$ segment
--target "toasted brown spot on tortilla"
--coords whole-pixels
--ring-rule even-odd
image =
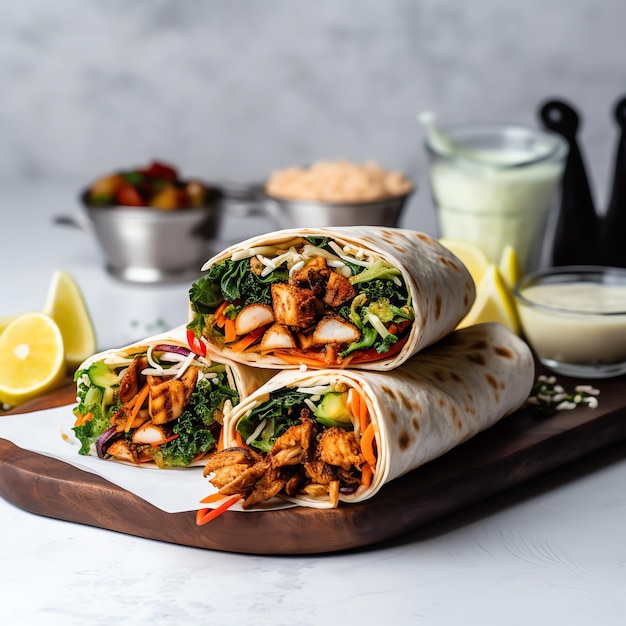
[[[421,410],[420,405],[416,402],[412,402],[410,398],[406,394],[402,393],[400,397],[401,403],[404,409],[408,411],[417,410]]]
[[[444,256],[440,256],[439,255],[438,260],[445,265],[452,267],[452,269],[457,270],[459,269],[459,265],[451,259]]]
[[[439,369],[433,369],[431,373],[433,377],[437,380],[443,383],[446,379],[445,373],[443,370]]]
[[[439,398],[438,401],[439,406],[443,408],[444,407],[446,406],[446,403],[444,399],[443,398]]]
[[[411,423],[415,431],[419,431],[420,430],[420,426],[419,421],[417,418],[413,417],[411,420]]]
[[[486,378],[489,384],[493,389],[496,402],[500,401],[499,400],[499,395],[498,390],[499,386],[497,380],[490,374],[485,374]]]
[[[509,349],[505,347],[496,346],[493,348],[495,353],[499,356],[504,357],[502,358],[513,359],[514,357],[514,353]]]
[[[459,383],[463,381],[462,380],[461,377],[455,372],[454,371],[450,372],[450,374],[451,377],[454,381]]]
[[[498,384],[496,380],[491,374],[487,373],[486,372],[485,377],[489,384],[492,388],[496,389],[498,388]]]
[[[417,238],[429,244],[430,245],[434,245],[435,241],[431,237],[426,234],[417,232],[416,235]]]
[[[438,320],[441,314],[442,303],[442,299],[440,294],[438,293],[436,294],[435,303],[435,319]]]
[[[394,401],[398,402],[398,397],[396,392],[393,388],[384,386],[383,385],[382,389],[385,394],[391,397]]]
[[[472,343],[471,349],[482,350],[487,349],[488,345],[486,341],[479,341],[473,344]]]
[[[406,450],[409,446],[411,442],[412,438],[408,432],[406,431],[402,431],[399,436],[398,439],[398,443],[400,450]]]
[[[459,417],[455,407],[451,407],[451,412],[450,414],[453,422],[455,426],[458,430],[462,430],[463,429],[463,425]]]
[[[465,293],[463,303],[465,307],[468,307],[470,302],[469,295],[468,293]]]
[[[479,353],[470,353],[466,355],[466,359],[471,362],[477,365],[481,365],[484,366],[485,364],[485,359],[483,355]]]

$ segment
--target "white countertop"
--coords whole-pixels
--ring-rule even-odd
[[[194,624],[416,624],[517,624],[622,625],[626,616],[626,448],[624,442],[447,519],[383,545],[348,553],[315,556],[273,557],[230,554],[166,544],[29,514],[0,498],[0,624]],[[76,211],[75,185],[0,185],[1,316],[42,308],[53,269],[63,266],[77,278],[86,297],[102,348],[119,345],[184,322],[188,284],[164,286],[132,286],[114,280],[103,270],[95,240],[81,231],[52,225],[52,216]],[[225,224],[225,236],[230,239],[259,224]]]

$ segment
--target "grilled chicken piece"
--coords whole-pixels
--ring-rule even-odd
[[[262,272],[266,266],[256,256],[252,256],[250,260],[250,268],[253,273],[260,276]]]
[[[315,297],[313,291],[297,287],[287,283],[272,283],[271,288],[272,302],[275,318],[277,323],[298,328],[306,328],[314,323],[316,310]]]
[[[245,509],[272,498],[280,492],[290,478],[290,474],[281,468],[270,467],[260,478],[255,484],[253,489],[241,505]]]
[[[161,378],[148,375],[148,383],[150,387],[149,396],[149,411],[153,424],[164,424],[180,417],[195,387],[198,376],[198,369],[192,366],[187,369],[180,379],[171,379],[161,382]]]
[[[337,315],[329,314],[322,319],[317,325],[312,336],[312,345],[341,344],[348,344],[359,340],[361,336],[360,330],[354,325]]]
[[[290,427],[280,436],[276,440],[268,457],[274,467],[278,467],[302,463],[308,454],[312,439],[314,435],[314,425],[309,409],[303,409],[301,413],[301,423]]]
[[[149,364],[146,356],[135,357],[120,381],[119,394],[120,399],[123,403],[127,402],[136,396],[145,383],[146,377],[141,373],[143,369],[147,368]]]
[[[291,332],[287,326],[280,324],[273,324],[264,334],[260,344],[260,351],[267,351],[281,349],[289,349],[297,347],[295,340]]]
[[[150,422],[146,422],[134,431],[132,435],[132,442],[135,443],[140,444],[161,445],[166,443],[169,434],[162,426],[156,425]]]
[[[321,485],[327,485],[332,481],[337,479],[337,469],[322,461],[316,453],[312,460],[306,460],[303,465],[306,476],[314,483]]]
[[[267,460],[263,460],[256,463],[244,471],[232,481],[220,489],[220,493],[227,495],[245,494],[252,490],[257,482],[264,474],[270,470],[272,464]]]
[[[213,470],[213,475],[210,480],[211,484],[219,490],[231,483],[251,466],[246,463],[235,463],[223,466]]]
[[[272,449],[264,458],[252,451],[244,448],[233,448],[214,453],[209,457],[203,475],[213,474],[209,481],[224,495],[240,495],[244,497],[243,508],[248,508],[269,499],[283,491],[292,496],[301,492],[320,497],[328,495],[332,506],[338,506],[340,485],[357,488],[360,479],[352,473],[353,466],[360,468],[364,461],[353,433],[337,427],[326,429],[317,435],[317,427],[308,408],[303,408],[300,414],[300,423],[290,427],[276,440]]]
[[[353,432],[337,427],[331,427],[323,431],[317,442],[317,453],[323,462],[334,466],[337,466],[347,471],[354,467],[360,468],[365,462]]]
[[[202,475],[206,476],[212,472],[229,465],[238,464],[244,464],[251,467],[255,462],[261,460],[261,457],[249,449],[240,447],[234,447],[215,452],[208,457],[206,464]]]
[[[106,453],[122,461],[126,461],[132,463],[139,463],[153,460],[152,459],[152,455],[148,452],[152,446],[140,445],[134,444],[125,439],[119,439],[115,441],[107,448]]]
[[[291,275],[290,280],[297,287],[310,289],[316,297],[321,296],[326,289],[326,285],[331,272],[324,257],[314,257],[308,261],[300,270],[296,271]]]
[[[255,303],[246,306],[240,311],[235,320],[235,331],[237,335],[245,335],[256,329],[274,322],[274,313],[271,307],[266,304]]]
[[[127,421],[130,417],[133,407],[132,399],[131,401],[121,406],[111,419],[111,423],[116,425],[117,432],[126,431],[139,427],[150,420],[150,416],[148,410],[144,408],[140,409],[130,425],[127,427]]]
[[[356,292],[349,279],[337,272],[333,271],[329,274],[325,292],[323,298],[323,302],[329,307],[336,308],[355,297]]]
[[[304,484],[306,478],[302,472],[297,472],[291,476],[285,484],[285,493],[289,496],[295,496],[300,490]]]

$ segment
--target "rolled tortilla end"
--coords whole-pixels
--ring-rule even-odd
[[[252,472],[266,477],[295,478],[279,490],[279,495],[302,506],[325,508],[337,506],[338,502],[357,503],[372,497],[388,482],[438,457],[491,426],[523,405],[531,391],[535,373],[532,353],[525,342],[500,324],[486,323],[454,332],[390,372],[378,372],[335,369],[281,372],[256,391],[231,413],[226,421],[225,444],[227,448],[248,447],[258,456]],[[312,419],[314,433],[307,439],[286,427],[279,430],[275,421],[286,418],[293,427]],[[319,409],[325,394],[345,395],[344,407],[334,408],[330,413]],[[322,419],[330,414],[336,421],[343,420],[344,435],[328,434],[338,424]],[[366,410],[352,410],[349,393],[357,393]],[[248,484],[246,495],[253,503],[262,493],[253,494],[255,486]],[[288,467],[281,465],[290,453],[298,462]],[[311,446],[298,457],[298,450],[306,439]],[[272,426],[280,435],[273,441],[267,435]],[[292,409],[277,411],[274,407],[281,404]],[[289,491],[288,484],[297,485],[297,492]],[[265,422],[252,420],[256,415]]]

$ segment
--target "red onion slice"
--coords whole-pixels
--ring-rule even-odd
[[[116,426],[112,426],[103,433],[96,441],[96,449],[98,457],[105,458],[106,452],[106,448],[111,444],[114,439],[116,439],[117,430]]]
[[[188,356],[191,351],[190,349],[182,346],[173,345],[169,344],[158,344],[152,349],[154,350],[175,353],[184,356]]]

